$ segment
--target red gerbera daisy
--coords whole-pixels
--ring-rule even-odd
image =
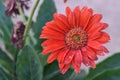
[[[50,55],[48,58],[47,62],[50,63],[57,59],[61,73],[63,74],[69,69],[70,65],[72,65],[76,73],[80,72],[80,68],[81,64],[82,63],[93,68],[97,67],[96,66],[94,61],[97,60],[97,55],[103,55],[108,52],[107,48],[106,48],[101,44],[103,44],[107,43],[110,39],[109,35],[105,32],[103,30],[107,28],[108,24],[106,23],[100,22],[102,15],[100,14],[93,14],[93,10],[91,8],[85,7],[84,7],[80,10],[79,6],[78,8],[77,6],[72,12],[71,10],[68,6],[66,9],[66,16],[62,14],[54,14],[54,20],[51,21],[45,24],[47,25],[43,27],[42,35],[41,33],[40,38],[46,39],[48,39],[41,44],[45,47],[41,54],[46,54],[50,53]]]

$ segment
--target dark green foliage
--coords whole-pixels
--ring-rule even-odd
[[[22,52],[21,50],[18,56],[19,57],[17,63],[17,72],[18,80],[42,80],[42,69],[39,58],[37,54],[34,50],[34,49],[28,46],[25,46],[22,50]]]
[[[109,70],[115,69],[116,68],[120,68],[120,62],[119,61],[120,57],[120,53],[116,53],[118,54],[115,54],[112,56],[108,58],[102,62],[97,65],[96,69],[90,69],[89,74],[88,73],[87,78],[86,76],[84,80],[92,80],[99,75],[100,75],[105,72]]]
[[[117,69],[112,69],[105,72],[99,75],[92,80],[120,80],[120,68],[115,68]]]

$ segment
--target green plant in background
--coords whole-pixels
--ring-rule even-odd
[[[20,2],[16,0],[18,2],[15,5],[18,7],[13,8],[11,14],[8,15],[11,16],[14,11],[16,12],[14,14],[18,16],[20,13],[20,15],[22,18],[21,22],[25,22],[19,24],[17,23],[13,28],[13,23],[10,17],[7,16],[6,15],[5,13],[6,8],[2,2],[1,0],[0,3],[0,40],[2,43],[0,50],[0,80],[119,80],[120,78],[120,64],[118,60],[120,59],[120,53],[118,53],[110,57],[98,64],[97,63],[97,67],[94,69],[90,69],[88,74],[83,70],[78,74],[75,73],[73,68],[71,66],[70,68],[64,75],[60,73],[60,72],[57,61],[52,62],[51,64],[47,64],[47,61],[48,55],[42,55],[40,52],[44,49],[39,45],[45,40],[39,39],[39,38],[42,28],[46,23],[47,22],[53,19],[53,15],[56,11],[56,8],[53,0],[44,0],[42,4],[39,9],[37,17],[36,22],[32,22],[32,19],[37,6],[40,1],[41,0],[35,0],[36,3],[35,4],[32,10],[30,17],[28,17],[28,21],[24,14],[23,8],[20,7],[27,7],[24,9],[28,9],[28,7],[25,3],[20,4]],[[16,34],[16,30],[19,33],[19,30],[21,30],[24,32],[20,32],[20,34]],[[17,46],[16,47],[11,44],[11,36],[12,38],[12,43]],[[10,12],[8,11],[12,9],[10,8],[6,12]],[[20,36],[16,38],[16,35],[20,35]],[[4,45],[5,50],[2,48]],[[25,27],[25,33],[24,30],[24,25]],[[12,6],[13,4],[15,2],[12,2]],[[11,0],[14,1],[16,1],[15,0]]]

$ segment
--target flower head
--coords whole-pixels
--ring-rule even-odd
[[[80,68],[82,63],[86,65],[86,66],[90,66],[93,68],[94,68],[96,67],[95,62],[95,60],[99,59],[97,57],[97,55],[103,55],[108,52],[107,48],[104,47],[103,44],[107,43],[110,39],[109,35],[105,32],[103,30],[107,28],[108,24],[100,21],[102,17],[102,15],[100,14],[93,14],[93,10],[91,8],[85,7],[84,6],[81,10],[79,7],[76,7],[72,12],[71,10],[68,6],[66,9],[66,16],[62,14],[54,14],[54,20],[51,21],[47,23],[46,24],[43,28],[43,30],[40,36],[40,38],[47,39],[42,44],[42,46],[46,47],[44,49],[42,52],[42,54],[46,54],[50,53],[50,54],[47,61],[48,63],[52,63],[53,61],[57,59],[61,73],[63,74],[69,69],[70,65],[72,65],[76,73],[80,72]]]
[[[19,10],[18,11],[17,2],[20,4],[20,7],[22,8],[23,11],[23,8],[28,9],[29,7],[28,7],[26,2],[30,0],[27,0],[27,1],[21,1],[21,0],[18,1],[17,0],[10,0],[8,4],[6,9],[5,12],[8,16],[11,16],[12,14],[18,15],[19,14]],[[17,2],[16,1],[17,1]]]
[[[25,29],[25,24],[24,26],[23,22],[20,21],[18,22],[17,23],[15,26],[14,25],[13,32],[11,40],[12,44],[16,45],[17,47],[17,48],[21,49],[22,48],[23,36]]]

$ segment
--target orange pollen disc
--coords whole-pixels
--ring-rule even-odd
[[[76,49],[80,49],[85,46],[86,46],[88,39],[88,37],[85,31],[79,27],[76,27],[72,29],[66,33],[65,42],[66,40],[66,45],[71,48]]]

